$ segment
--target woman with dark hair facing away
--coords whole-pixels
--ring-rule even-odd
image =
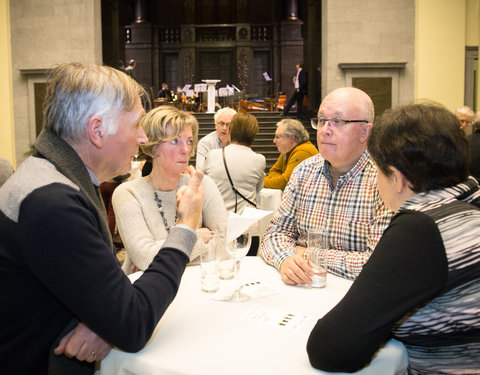
[[[241,214],[246,206],[254,207],[256,204],[256,195],[263,188],[264,172],[266,165],[266,161],[264,156],[253,151],[251,146],[258,131],[258,123],[256,118],[252,114],[240,112],[233,116],[230,125],[230,137],[231,141],[229,145],[222,149],[214,149],[209,152],[202,167],[205,174],[213,179],[217,185],[224,200],[227,211],[234,212]],[[251,250],[248,255],[255,255],[258,248],[258,238],[253,231],[253,234]]]
[[[477,207],[480,197],[479,185],[476,180],[468,176],[468,144],[455,114],[436,104],[418,104],[398,107],[387,111],[376,120],[368,141],[368,149],[377,166],[379,192],[386,205],[396,213],[370,258],[346,295],[335,308],[318,321],[309,338],[307,348],[310,361],[314,367],[328,371],[354,372],[367,365],[381,345],[392,337],[404,343],[408,352],[410,374],[480,374],[480,366],[480,212]]]

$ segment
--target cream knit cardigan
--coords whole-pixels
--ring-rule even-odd
[[[116,188],[112,198],[112,202],[119,232],[126,250],[126,256],[122,269],[128,274],[132,263],[141,270],[146,270],[160,249],[168,234],[154,196],[155,191],[145,178],[138,178],[123,183]],[[205,198],[201,220],[199,227],[212,229],[218,224],[226,224],[228,219],[227,213],[223,199],[216,185],[210,177],[204,175],[203,186],[205,193]],[[174,227],[176,212],[176,190],[166,192],[157,190],[158,197],[162,200],[162,206],[168,225]],[[191,262],[197,261],[200,254],[200,248],[198,240],[190,257]],[[178,187],[189,184],[190,175],[183,174],[180,178]]]

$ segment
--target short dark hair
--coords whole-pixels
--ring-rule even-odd
[[[459,126],[457,117],[443,106],[435,103],[425,103],[400,106],[386,111],[376,119],[367,143],[369,151],[378,168],[387,176],[391,175],[390,165],[397,168],[411,184],[410,188],[416,193],[453,186],[466,180],[468,176],[469,156],[468,141]]]
[[[255,136],[258,132],[258,122],[255,116],[251,114],[243,112],[239,112],[233,116],[230,125],[230,135],[231,141],[240,144],[244,145],[249,146],[253,143]]]

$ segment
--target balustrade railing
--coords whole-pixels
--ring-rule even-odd
[[[273,40],[273,26],[271,25],[251,25],[251,40],[254,41],[269,41]]]
[[[196,42],[206,42],[229,41],[236,41],[236,26],[195,26],[195,32]]]
[[[159,27],[158,30],[159,41],[162,43],[180,43],[181,41],[181,31],[180,27]]]
[[[226,41],[233,42],[237,41],[236,25],[195,25],[195,42],[219,42]],[[155,27],[155,32],[158,36],[158,42],[166,44],[181,43],[181,29],[179,26],[159,27]],[[272,41],[274,27],[270,24],[264,24],[262,25],[250,25],[250,41]],[[125,27],[125,39],[126,43],[132,43],[132,27]],[[239,39],[243,39],[241,35]]]

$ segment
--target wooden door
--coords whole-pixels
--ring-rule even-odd
[[[178,84],[183,87],[184,82],[180,82],[179,65],[179,57],[178,53],[163,53],[163,71],[161,77],[163,77],[160,83],[165,82],[169,85],[169,89],[174,90]]]
[[[217,84],[217,87],[224,87],[227,85],[237,85],[237,81],[235,73],[236,71],[236,64],[233,50],[225,50],[221,51],[198,51],[197,72],[197,83],[202,83],[202,80],[207,79],[218,79],[222,81]]]
[[[270,78],[273,79],[272,71],[270,70],[269,55],[270,55],[269,51],[254,51],[253,55],[252,66],[252,73],[251,88],[249,92],[258,94],[258,98],[268,97],[272,96],[274,90],[272,84],[273,84],[272,80],[267,82],[263,75],[263,73],[267,72]]]

